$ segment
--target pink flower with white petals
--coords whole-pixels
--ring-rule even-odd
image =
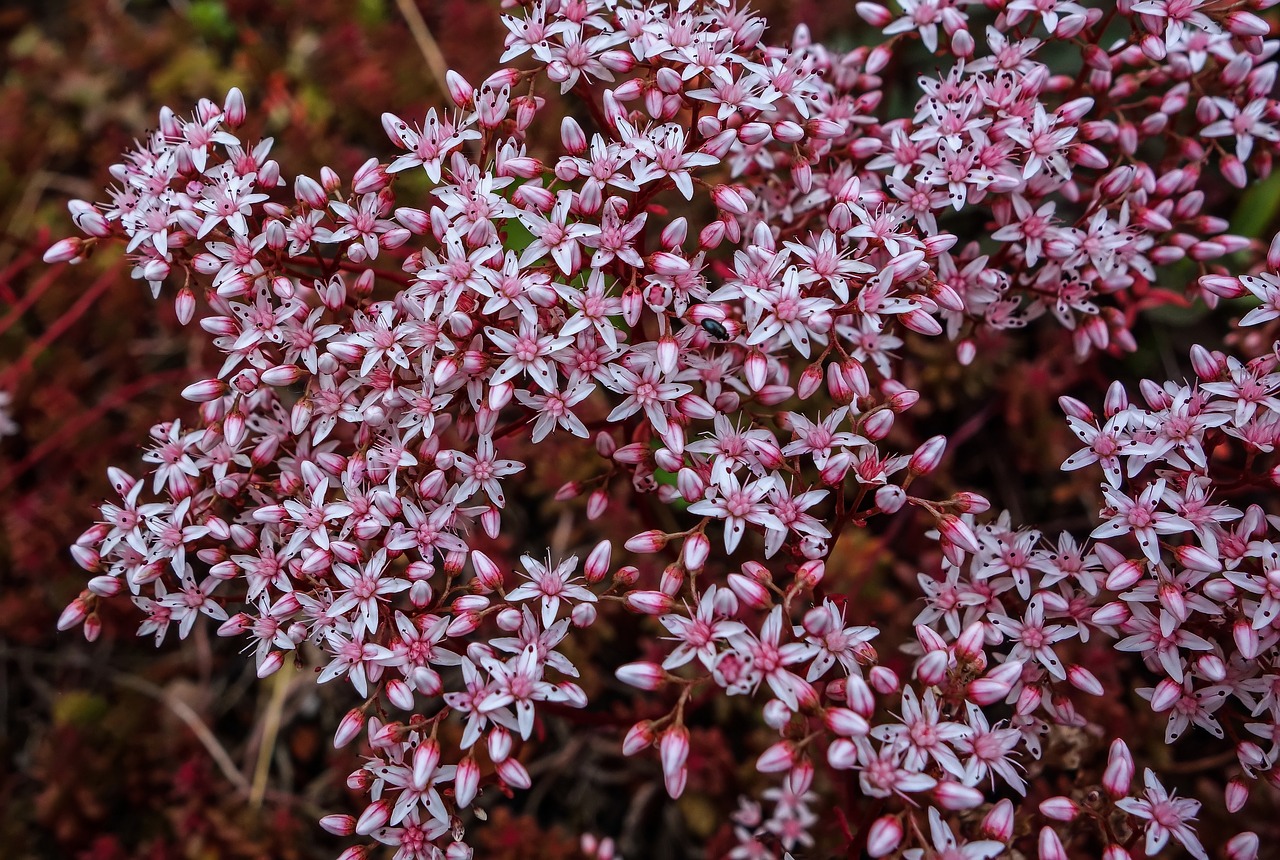
[[[596,602],[597,597],[591,591],[575,582],[574,572],[578,564],[578,556],[571,556],[552,567],[549,558],[546,564],[537,561],[530,556],[524,555],[520,559],[527,572],[529,581],[507,594],[507,600],[516,601],[540,598],[543,627],[549,627],[554,623],[562,601]]]
[[[1171,837],[1185,848],[1196,860],[1208,860],[1208,856],[1189,824],[1200,810],[1201,804],[1197,800],[1180,798],[1165,789],[1153,771],[1149,768],[1144,771],[1145,792],[1142,797],[1121,799],[1116,802],[1117,807],[1130,814],[1147,821],[1145,828],[1145,848],[1147,856],[1153,856],[1162,850]]]
[[[708,497],[689,506],[689,513],[725,520],[725,548],[727,553],[733,553],[744,535],[747,523],[761,525],[768,529],[785,530],[785,526],[777,518],[764,499],[777,482],[777,478],[771,475],[763,478],[750,478],[744,483],[734,474],[730,473],[708,489]]]

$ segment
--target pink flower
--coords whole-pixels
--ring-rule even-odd
[[[540,598],[543,626],[550,627],[554,622],[562,600],[569,601],[596,602],[596,595],[583,586],[575,583],[573,575],[578,563],[578,556],[571,556],[552,568],[549,558],[545,565],[524,554],[520,559],[530,581],[507,593],[507,600],[516,601]]]
[[[1207,860],[1208,856],[1188,822],[1194,821],[1201,806],[1200,802],[1190,799],[1183,799],[1168,793],[1150,768],[1144,770],[1145,793],[1141,798],[1125,798],[1116,802],[1117,807],[1130,814],[1146,820],[1145,831],[1145,848],[1147,856],[1153,856],[1162,850],[1171,836],[1198,860]]]

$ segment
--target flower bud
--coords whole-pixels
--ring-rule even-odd
[[[1118,799],[1128,796],[1135,771],[1135,763],[1126,744],[1118,738],[1112,741],[1109,751],[1107,763],[1102,779],[1102,785],[1112,799]]]
[[[1016,821],[1013,803],[1005,797],[995,804],[984,817],[980,826],[981,833],[989,838],[1006,843],[1012,838]]]
[[[502,587],[503,574],[499,566],[484,553],[474,549],[471,553],[471,560],[476,576],[476,583],[486,592],[494,591]]]
[[[904,835],[903,827],[898,815],[885,815],[873,821],[867,831],[866,852],[871,858],[882,858],[894,852],[900,845]],[[859,6],[868,5],[860,3]]]
[[[687,778],[687,771],[685,767],[689,751],[689,739],[687,730],[681,725],[676,725],[664,732],[659,741],[660,757],[664,773],[664,779],[668,793],[674,799],[678,798],[683,792]]]
[[[1069,857],[1058,835],[1052,827],[1044,826],[1040,832],[1038,842],[1038,860],[1069,860]]]
[[[642,614],[655,615],[662,615],[670,612],[674,605],[674,599],[669,595],[660,591],[634,591],[625,596],[624,602],[628,609]]]
[[[792,742],[784,740],[771,745],[758,759],[755,768],[762,773],[775,773],[790,770],[794,763],[796,751]]]
[[[533,784],[527,771],[519,761],[513,758],[507,758],[497,765],[496,770],[499,779],[506,785],[512,788],[522,790],[527,789]]]
[[[633,725],[625,737],[622,746],[623,755],[629,756],[634,755],[652,745],[654,738],[650,721],[642,721]]]
[[[389,820],[391,811],[391,802],[384,799],[376,802],[367,807],[356,822],[355,832],[360,835],[365,836],[369,835],[385,826]]]
[[[637,662],[625,664],[618,668],[615,673],[618,679],[629,685],[644,690],[654,690],[661,686],[665,678],[665,671],[657,664],[650,662]]]
[[[843,708],[828,708],[823,715],[824,722],[831,731],[842,737],[864,737],[869,733],[870,727],[866,718],[851,709]]]
[[[853,742],[844,738],[839,738],[828,745],[827,752],[828,763],[834,770],[847,770],[858,766],[858,757],[857,748]]]
[[[950,780],[945,780],[937,783],[932,793],[935,800],[943,809],[959,811],[976,808],[984,802],[984,796],[981,790],[975,787],[966,786]]]
[[[1067,672],[1068,680],[1075,687],[1091,696],[1105,696],[1105,690],[1102,684],[1092,672],[1080,665],[1072,665]]]
[[[897,692],[901,686],[897,673],[887,667],[876,665],[868,672],[870,685],[875,691],[883,695],[887,695]]]
[[[661,550],[666,544],[668,539],[666,534],[659,530],[649,530],[634,536],[626,541],[624,546],[628,551],[636,553],[652,553]]]
[[[920,475],[929,474],[937,468],[946,449],[947,441],[946,436],[936,435],[924,442],[912,455],[908,463],[908,470],[913,474]]]
[[[1052,820],[1064,822],[1072,821],[1079,814],[1080,808],[1074,801],[1064,796],[1055,796],[1042,801],[1038,807],[1041,814]]]
[[[1245,831],[1234,836],[1226,844],[1226,855],[1229,860],[1257,860],[1260,847],[1260,840],[1256,833],[1249,831]]]

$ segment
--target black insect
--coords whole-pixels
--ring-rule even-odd
[[[730,336],[728,331],[722,323],[716,320],[709,318],[701,320],[701,327],[710,335],[720,340],[728,340]]]

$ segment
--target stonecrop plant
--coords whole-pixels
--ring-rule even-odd
[[[535,783],[521,751],[541,740],[544,721],[577,719],[629,756],[652,756],[670,798],[709,778],[699,739],[718,731],[760,776],[722,823],[733,835],[728,858],[860,856],[905,858],[1262,856],[1246,805],[1275,803],[1280,774],[1280,351],[1280,244],[1233,235],[1212,201],[1269,175],[1280,137],[1268,0],[905,0],[857,3],[865,45],[842,51],[814,43],[802,27],[785,38],[732,0],[542,0],[508,5],[502,66],[478,86],[450,72],[447,103],[418,116],[382,115],[388,148],[352,173],[275,163],[241,92],[169,110],[112,171],[103,203],[71,202],[80,237],[57,242],[45,260],[74,263],[105,242],[123,242],[135,276],[210,340],[223,362],[184,390],[192,411],[156,423],[139,466],[111,471],[117,493],[71,550],[90,580],[58,623],[96,639],[102,600],[131,600],[157,644],[207,624],[241,644],[262,678],[296,661],[350,702],[332,740],[365,756],[346,784],[363,802],[319,822],[346,843],[342,858],[467,859],[485,808]],[[1060,469],[1090,476],[1092,522],[1064,530],[1026,521],[948,476],[950,429],[935,426],[925,362],[963,379],[997,343],[1065,341],[1081,363],[1138,349],[1134,326],[1147,310],[1195,305],[1250,330],[1191,349],[1188,377],[1114,384],[1060,399],[1062,424],[1080,443]],[[881,539],[910,575],[840,564],[839,544]],[[550,505],[587,541],[532,543],[527,511]],[[1124,708],[1150,711],[1163,745],[1126,733]],[[904,590],[905,618],[881,618],[867,590]],[[911,100],[885,98],[887,78],[923,67]],[[613,833],[582,833],[583,853],[618,858]]]

